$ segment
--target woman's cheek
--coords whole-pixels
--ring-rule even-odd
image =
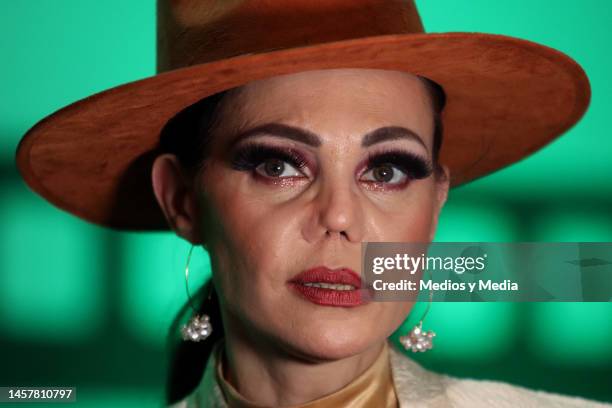
[[[406,242],[428,242],[432,225],[432,216],[433,212],[431,204],[427,201],[417,204],[405,205],[403,211],[393,214],[383,212],[380,216],[380,225],[384,225],[383,229],[378,228],[381,240],[387,241]]]

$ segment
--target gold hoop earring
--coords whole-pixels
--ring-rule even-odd
[[[424,352],[433,348],[433,338],[436,334],[432,331],[423,331],[422,327],[423,321],[428,313],[432,303],[433,293],[431,289],[429,289],[429,301],[426,309],[418,324],[413,327],[406,335],[400,337],[399,340],[405,350],[410,350],[413,352]],[[428,272],[430,275],[430,279],[432,279],[430,270]]]
[[[194,315],[187,324],[182,327],[181,331],[183,340],[197,342],[204,340],[210,336],[212,332],[212,327],[209,316],[205,314],[199,315],[193,305],[189,290],[188,282],[189,272],[189,264],[194,247],[193,243],[189,251],[185,268],[185,280],[188,302],[192,310]],[[212,289],[212,282],[209,288],[208,299],[210,300]]]

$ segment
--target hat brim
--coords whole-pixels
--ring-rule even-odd
[[[153,194],[151,179],[151,165],[156,156],[160,131],[169,119],[186,107],[209,95],[259,79],[309,70],[344,68],[366,68],[405,71],[432,79],[445,89],[447,104],[443,115],[444,137],[439,160],[450,168],[451,188],[474,180],[518,161],[549,143],[576,123],[585,112],[590,100],[590,88],[588,78],[580,66],[564,53],[539,44],[507,36],[476,33],[426,33],[371,37],[240,56],[175,70],[113,88],[78,101],[46,117],[29,130],[18,144],[16,162],[21,175],[32,189],[58,207],[93,223],[119,230],[166,230],[168,226]]]

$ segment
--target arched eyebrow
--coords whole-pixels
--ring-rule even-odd
[[[389,126],[385,127],[382,127],[369,132],[362,138],[362,147],[368,147],[372,145],[386,141],[402,139],[415,141],[423,146],[428,152],[428,149],[422,138],[415,132],[407,128],[398,126]]]
[[[295,126],[279,123],[272,122],[257,126],[238,133],[232,141],[232,146],[244,140],[252,137],[265,135],[293,140],[314,147],[320,147],[322,143],[320,137],[316,134],[306,129]],[[421,137],[413,131],[407,128],[398,126],[386,126],[371,131],[364,135],[361,144],[362,147],[368,147],[385,141],[402,139],[415,141],[420,144],[427,150],[428,149]]]

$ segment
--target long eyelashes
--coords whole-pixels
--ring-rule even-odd
[[[259,143],[247,143],[237,149],[233,154],[230,160],[232,169],[243,171],[252,171],[267,160],[274,159],[279,159],[288,163],[298,170],[304,169],[309,163],[298,151]],[[370,153],[365,161],[365,171],[384,165],[391,165],[397,168],[405,174],[409,180],[414,180],[421,179],[429,177],[433,172],[433,167],[430,161],[415,153],[396,149],[393,149]]]
[[[384,165],[390,164],[398,168],[411,179],[421,179],[429,177],[433,171],[433,167],[430,161],[415,153],[398,150],[388,150],[381,152],[371,153],[366,161],[366,168],[369,170]]]
[[[249,171],[254,169],[263,162],[270,159],[280,159],[287,162],[297,169],[302,169],[308,165],[307,161],[298,152],[272,146],[267,146],[262,144],[250,143],[239,148],[235,153],[231,159],[231,167],[240,171]]]

